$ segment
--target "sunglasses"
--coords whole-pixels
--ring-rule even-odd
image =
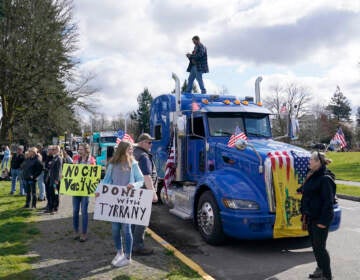
[[[149,145],[153,143],[152,141],[149,141],[147,142]]]

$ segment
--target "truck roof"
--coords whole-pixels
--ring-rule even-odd
[[[181,96],[181,110],[184,111],[216,112],[235,112],[267,114],[272,114],[269,110],[263,106],[261,102],[256,103],[251,100],[241,100],[231,95],[200,94],[184,93]],[[153,100],[159,99],[159,101],[165,101],[170,102],[171,111],[175,111],[175,102],[176,102],[174,94],[166,94],[159,96]]]

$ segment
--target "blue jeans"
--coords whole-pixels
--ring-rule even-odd
[[[7,168],[8,163],[9,159],[10,158],[3,158],[1,165],[1,169],[5,168],[3,167]]]
[[[38,178],[38,183],[39,193],[39,197],[41,200],[45,199],[45,191],[44,176],[44,172],[43,170]]]
[[[88,221],[88,211],[89,197],[85,196],[73,196],[72,200],[73,204],[73,225],[74,231],[78,233],[79,231],[79,215],[80,205],[81,205],[82,225],[82,233],[85,234],[87,233]]]
[[[24,183],[22,177],[22,171],[19,169],[11,169],[11,192],[14,193],[16,192],[16,181],[18,180],[20,183],[20,194],[25,194],[25,188]]]
[[[188,79],[188,83],[186,91],[187,92],[191,93],[192,91],[193,83],[195,79],[196,79],[198,83],[201,90],[201,93],[204,94],[206,93],[206,89],[205,89],[202,77],[202,72],[199,72],[196,67],[197,66],[192,66],[191,69]]]
[[[131,230],[131,225],[129,224],[112,222],[112,235],[117,251],[121,251],[123,250],[122,239],[124,239],[125,246],[125,250],[124,253],[126,257],[130,259],[131,257],[133,241],[133,238]]]

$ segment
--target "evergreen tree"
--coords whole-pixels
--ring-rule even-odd
[[[131,119],[136,120],[137,124],[137,135],[138,135],[145,132],[148,133],[150,132],[150,107],[153,99],[148,89],[149,88],[144,88],[144,91],[138,95],[137,101],[139,106],[136,112],[131,113]]]
[[[350,120],[351,110],[350,103],[341,91],[339,86],[337,86],[336,90],[332,98],[331,99],[330,103],[327,107],[327,108],[335,117],[338,121],[346,121]]]
[[[61,135],[66,131],[78,128],[75,111],[75,107],[89,108],[84,99],[94,92],[85,87],[89,79],[78,79],[74,68],[78,61],[71,55],[76,48],[77,34],[77,28],[72,19],[72,0],[61,0],[57,1],[45,0],[1,0],[2,14],[0,18],[0,100],[2,109],[0,140],[7,143],[31,136],[46,137]]]

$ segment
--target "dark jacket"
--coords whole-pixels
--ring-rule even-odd
[[[155,189],[157,188],[157,184],[158,180],[157,174],[156,167],[154,163],[152,154],[148,152],[144,149],[138,146],[134,149],[133,155],[134,153],[134,157],[139,164],[139,166],[144,176],[145,175],[150,175]]]
[[[25,180],[31,180],[36,181],[38,176],[40,175],[43,169],[43,166],[39,159],[35,156],[36,157],[29,158],[24,161],[22,167],[23,172],[22,175]]]
[[[59,155],[55,155],[49,164],[48,179],[49,184],[51,185],[56,184],[55,181],[57,181],[57,184],[60,183],[61,176],[62,170],[62,160]]]
[[[301,213],[304,215],[306,215],[310,222],[321,224],[328,226],[330,225],[333,218],[334,191],[336,187],[334,180],[331,178],[331,174],[334,175],[323,165],[319,170],[315,171],[307,180],[304,184],[302,188]]]
[[[11,169],[20,169],[22,163],[24,162],[25,158],[24,154],[15,154],[12,159],[11,162]]]
[[[200,44],[195,45],[194,49],[190,57],[189,58],[190,61],[187,70],[187,72],[190,72],[193,65],[196,65],[198,71],[202,73],[208,73],[209,71],[207,57],[207,50],[205,46],[203,44],[199,43]]]

